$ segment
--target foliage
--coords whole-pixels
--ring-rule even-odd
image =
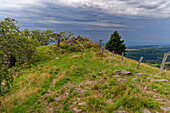
[[[52,38],[53,31],[49,29],[44,31],[36,30],[28,31],[28,29],[24,30],[23,33],[24,35],[33,39],[39,40],[38,41],[40,45],[47,45],[51,42],[53,42],[53,36]]]
[[[2,74],[1,76],[1,89],[6,86],[9,88],[12,81],[12,76],[11,78],[7,70],[11,67],[15,65],[16,66],[21,67],[21,65],[27,66],[31,66],[36,60],[36,52],[37,40],[35,40],[31,38],[29,38],[21,33],[18,26],[16,26],[17,21],[14,19],[9,18],[5,18],[5,19],[0,21],[0,56],[1,68],[0,73]],[[4,85],[2,85],[3,82]],[[26,30],[25,33],[26,35]],[[2,93],[1,91],[0,93]]]
[[[106,44],[106,49],[112,52],[114,49],[114,53],[122,54],[122,52],[126,52],[126,47],[124,43],[123,45],[124,41],[125,40],[121,40],[121,37],[117,31],[115,31],[112,35],[111,33],[110,39]]]
[[[8,68],[0,62],[0,95],[3,95],[3,93],[7,87],[9,89],[12,83],[13,79],[13,78],[9,73]]]
[[[21,33],[19,29],[20,28],[16,26],[16,22],[15,19],[5,18],[4,21],[1,21],[0,28],[0,60],[3,61],[4,54],[5,55],[7,56],[6,60],[8,60],[8,62],[14,62],[13,65],[17,65],[21,65],[21,64],[25,63],[29,65],[30,65],[35,62],[36,53],[35,55],[36,48],[37,42],[37,41],[31,38],[28,38],[23,35],[19,34]],[[10,67],[13,66],[11,65],[7,65]]]

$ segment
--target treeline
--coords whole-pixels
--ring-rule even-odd
[[[161,64],[163,57],[165,52],[168,52],[163,50],[151,48],[146,48],[144,49],[140,49],[131,51],[127,51],[126,53],[126,57],[129,58],[136,60],[139,60],[141,56],[145,57],[143,58],[143,62],[153,64]],[[167,62],[170,62],[170,57],[168,57],[167,60]],[[161,65],[157,65],[158,67]],[[168,67],[168,66],[169,65],[165,66]]]
[[[22,67],[30,67],[33,65],[35,65],[36,60],[37,62],[38,56],[36,50],[37,47],[40,46],[47,45],[52,42],[58,42],[58,46],[60,46],[60,42],[63,41],[70,39],[68,38],[72,38],[74,39],[73,35],[75,35],[73,33],[64,31],[59,33],[53,33],[55,32],[49,29],[44,31],[38,30],[34,30],[28,31],[30,30],[26,29],[22,31],[20,29],[16,24],[17,24],[17,21],[14,19],[8,18],[4,18],[6,19],[0,21],[0,94],[2,95],[5,90],[5,89],[9,88],[13,80],[13,76],[14,72]]]

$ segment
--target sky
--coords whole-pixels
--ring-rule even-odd
[[[111,34],[116,30],[118,31],[126,43],[140,43],[142,42],[147,44],[162,43],[170,43],[170,0],[0,0],[0,21],[7,17],[14,18],[19,22],[17,24],[23,31],[26,27],[30,30],[40,29],[41,30],[51,29],[56,32],[60,32],[65,30],[73,32],[76,35],[87,36],[92,40],[97,42],[99,39],[103,39],[105,42],[109,39]]]

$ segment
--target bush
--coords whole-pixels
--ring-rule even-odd
[[[13,76],[11,75],[10,74],[7,67],[1,63],[0,64],[0,95],[4,95],[3,94],[6,88],[7,89],[8,88],[9,89],[13,81]]]

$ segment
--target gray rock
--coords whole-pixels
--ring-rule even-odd
[[[127,113],[129,112],[123,111],[114,111],[114,113]]]
[[[84,95],[87,91],[88,90],[84,90],[80,88],[75,88],[73,92],[76,92],[82,95]]]
[[[106,103],[112,103],[112,101],[113,100],[110,99],[106,100]]]
[[[78,103],[76,102],[72,102],[73,105],[76,105]]]
[[[86,106],[88,104],[86,102],[82,102],[77,104],[80,106]]]
[[[143,75],[145,75],[149,76],[149,74],[145,73],[137,73],[133,76],[139,77]]]
[[[64,98],[60,97],[55,97],[55,100],[58,101]]]
[[[75,107],[74,106],[73,111],[77,113],[81,113],[83,111],[81,109],[77,109],[77,107]]]
[[[59,59],[57,56],[56,59]]]
[[[152,113],[147,109],[142,109],[142,113]]]
[[[121,73],[121,70],[114,70],[113,72],[118,75],[122,74]]]
[[[168,80],[164,79],[151,79],[151,81],[157,81],[164,82],[168,82]]]
[[[121,76],[119,75],[114,75],[115,78],[119,78]]]
[[[129,71],[125,70],[114,70],[113,72],[117,75],[131,75],[133,74]]]
[[[131,75],[133,74],[129,71],[125,70],[121,70],[121,74],[124,75]]]
[[[91,88],[87,87],[83,88],[86,89],[91,90]]]
[[[118,77],[117,82],[124,84],[122,83],[126,83],[126,81],[124,79],[120,78],[119,79]]]
[[[160,110],[164,112],[165,113],[167,113],[168,110],[170,110],[170,107],[160,107]]]

